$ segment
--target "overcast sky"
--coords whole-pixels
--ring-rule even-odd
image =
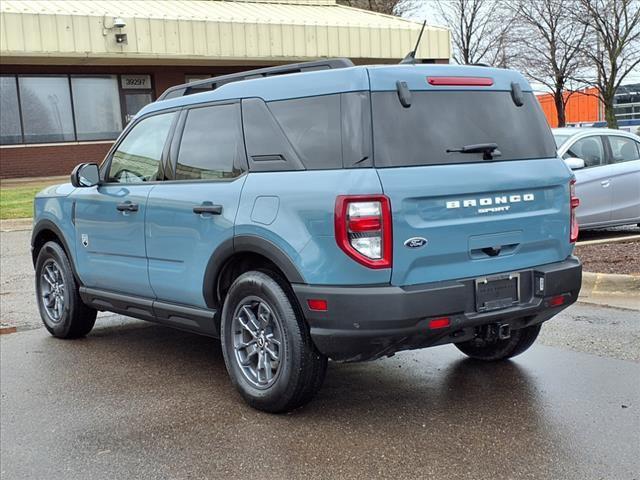
[[[408,16],[411,18],[418,21],[423,21],[426,19],[428,25],[436,25],[445,26],[440,20],[435,0],[416,0],[416,4],[419,4],[419,8],[414,12],[413,12]],[[624,81],[624,84],[640,83],[640,68],[637,68],[626,77]],[[532,85],[535,90],[545,91],[544,86],[537,84],[534,85],[532,81]]]

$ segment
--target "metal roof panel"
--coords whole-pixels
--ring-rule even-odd
[[[3,63],[11,63],[11,57],[51,57],[89,59],[143,59],[160,64],[198,60],[203,64],[230,61],[286,61],[338,56],[367,59],[388,59],[401,58],[413,48],[421,25],[410,20],[337,5],[330,0],[319,0],[278,2],[202,0],[133,0],[127,1],[105,0],[46,0],[1,0],[0,15],[8,30],[2,34],[1,50]],[[448,30],[438,27],[427,27],[418,54],[420,58],[448,59],[450,55],[450,39]],[[113,33],[119,32],[128,34],[128,45],[117,44]],[[113,17],[121,17],[128,23],[122,30],[113,28]],[[21,31],[33,32],[28,40]]]

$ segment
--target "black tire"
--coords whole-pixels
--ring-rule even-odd
[[[232,284],[224,302],[221,321],[222,349],[227,370],[234,385],[248,404],[256,409],[272,413],[281,413],[293,410],[309,402],[321,387],[326,373],[327,358],[318,352],[311,339],[308,327],[286,282],[270,272],[250,271],[239,276]],[[262,363],[265,376],[261,377],[259,365],[252,371],[252,361],[261,362],[260,358],[267,358],[270,364]],[[257,328],[246,328],[251,317],[261,325]],[[265,352],[277,350],[278,362]],[[253,317],[245,313],[247,309],[253,313]],[[268,378],[266,372],[270,372],[272,377]],[[263,340],[261,347],[259,341],[262,336]],[[257,319],[267,318],[268,322]],[[254,313],[263,311],[264,315]],[[253,342],[252,346],[243,346]],[[236,345],[243,345],[236,350]]]
[[[54,241],[49,241],[41,249],[38,255],[35,268],[35,282],[38,308],[45,327],[53,336],[67,339],[83,337],[91,331],[95,323],[97,311],[85,305],[80,298],[77,284],[68,258],[62,247]],[[56,304],[52,297],[60,297],[62,303]],[[51,287],[52,281],[58,288]],[[53,306],[58,304],[59,308]]]
[[[510,338],[503,340],[486,341],[482,339],[478,338],[468,341],[454,344],[459,350],[471,358],[486,361],[498,361],[514,357],[522,353],[532,346],[538,336],[542,324],[538,324],[512,331]]]

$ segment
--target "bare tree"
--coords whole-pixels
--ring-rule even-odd
[[[401,16],[406,13],[409,9],[413,8],[413,0],[337,0],[337,3],[348,6],[372,11],[389,15],[396,15]]]
[[[583,45],[583,52],[595,69],[596,77],[580,78],[584,83],[597,87],[599,97],[604,107],[607,124],[611,128],[618,128],[614,110],[614,103],[615,93],[626,77],[640,65],[640,2],[636,0],[578,0],[581,8],[575,16],[575,21],[587,26],[589,37]]]
[[[510,48],[510,34],[512,23],[509,10],[503,1],[499,0],[436,0],[437,9],[442,20],[450,30],[454,49],[453,59],[458,63],[463,64],[488,63],[494,66],[506,67],[510,62],[511,53]]]
[[[587,26],[574,20],[567,12],[574,11],[577,0],[515,0],[509,4],[515,15],[517,35],[514,35],[514,41],[518,48],[516,64],[528,77],[548,88],[552,93],[556,109],[558,126],[563,127],[566,123],[566,104],[573,90],[567,88],[571,82],[583,69],[585,62],[582,50],[587,32]]]

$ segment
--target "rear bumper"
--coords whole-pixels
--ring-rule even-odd
[[[478,313],[475,306],[475,278],[463,279],[403,287],[389,286],[315,286],[294,284],[293,288],[309,324],[312,338],[320,351],[334,360],[351,361],[368,360],[405,350],[468,340],[475,336],[475,327],[491,323],[509,324],[513,330],[546,321],[577,300],[581,285],[582,265],[576,257],[568,257],[565,261],[510,273],[518,273],[520,278],[520,298],[517,305],[494,311]],[[429,320],[444,316],[450,317],[451,327],[437,330],[429,330]],[[327,311],[316,311],[309,309],[308,299],[326,299],[328,306]],[[550,305],[550,298],[563,295],[563,304],[555,306]],[[545,289],[538,290],[542,282]]]

